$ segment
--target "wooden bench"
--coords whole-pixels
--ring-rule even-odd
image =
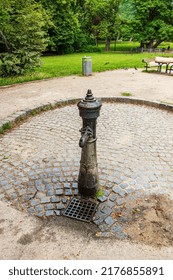
[[[170,57],[155,57],[154,59],[152,58],[147,58],[142,60],[145,64],[146,71],[148,71],[148,69],[155,68],[156,68],[158,72],[161,72],[162,68],[162,66],[166,65],[165,73],[168,73],[168,70],[170,75],[172,70],[173,72],[173,59],[172,57],[168,58]]]
[[[148,69],[154,68],[155,70],[156,68],[158,72],[159,70],[159,65],[156,61],[155,63],[155,59],[153,58],[145,58],[147,59],[143,59],[142,62],[145,63],[145,68],[148,73]]]

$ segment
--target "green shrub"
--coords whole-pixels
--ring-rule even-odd
[[[0,70],[1,74],[1,76],[5,77],[9,76],[13,76],[22,75],[26,73],[26,71],[27,71],[36,67],[40,66],[40,63],[38,55],[33,52],[22,51],[18,51],[18,52],[9,53],[5,53],[1,55],[2,62]]]
[[[99,47],[92,45],[86,45],[85,47],[81,48],[81,51],[84,52],[91,52],[89,53],[97,52],[101,52],[101,49]]]

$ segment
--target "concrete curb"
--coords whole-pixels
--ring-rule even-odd
[[[40,113],[43,112],[54,109],[67,106],[70,105],[75,104],[81,100],[81,98],[75,98],[71,99],[68,99],[50,102],[44,104],[38,105],[40,106],[37,105],[31,108],[27,108],[23,110],[19,111],[18,111],[0,122],[0,134],[2,134],[5,132],[10,130],[15,126],[28,119],[28,118]],[[160,102],[152,101],[148,100],[131,98],[127,97],[104,97],[100,98],[103,102],[122,103],[138,105],[142,105],[152,107],[163,110],[165,110],[173,112],[173,105]]]

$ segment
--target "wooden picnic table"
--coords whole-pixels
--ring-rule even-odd
[[[171,57],[156,57],[155,60],[156,63],[158,63],[158,72],[161,72],[162,66],[165,65],[166,67],[165,73],[169,72],[167,71],[170,70],[170,74],[173,69],[173,58]]]

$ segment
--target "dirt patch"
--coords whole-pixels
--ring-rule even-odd
[[[128,205],[129,210],[128,213],[128,222],[126,230],[125,230],[131,240],[137,242],[143,243],[152,246],[168,246],[173,245],[173,204],[171,200],[164,196],[160,195],[161,196],[154,195],[138,199],[134,200],[131,203],[129,200]]]
[[[19,238],[18,243],[23,244],[21,245],[26,245],[32,243],[33,241],[33,239],[32,234],[26,234],[22,235],[20,239]]]

